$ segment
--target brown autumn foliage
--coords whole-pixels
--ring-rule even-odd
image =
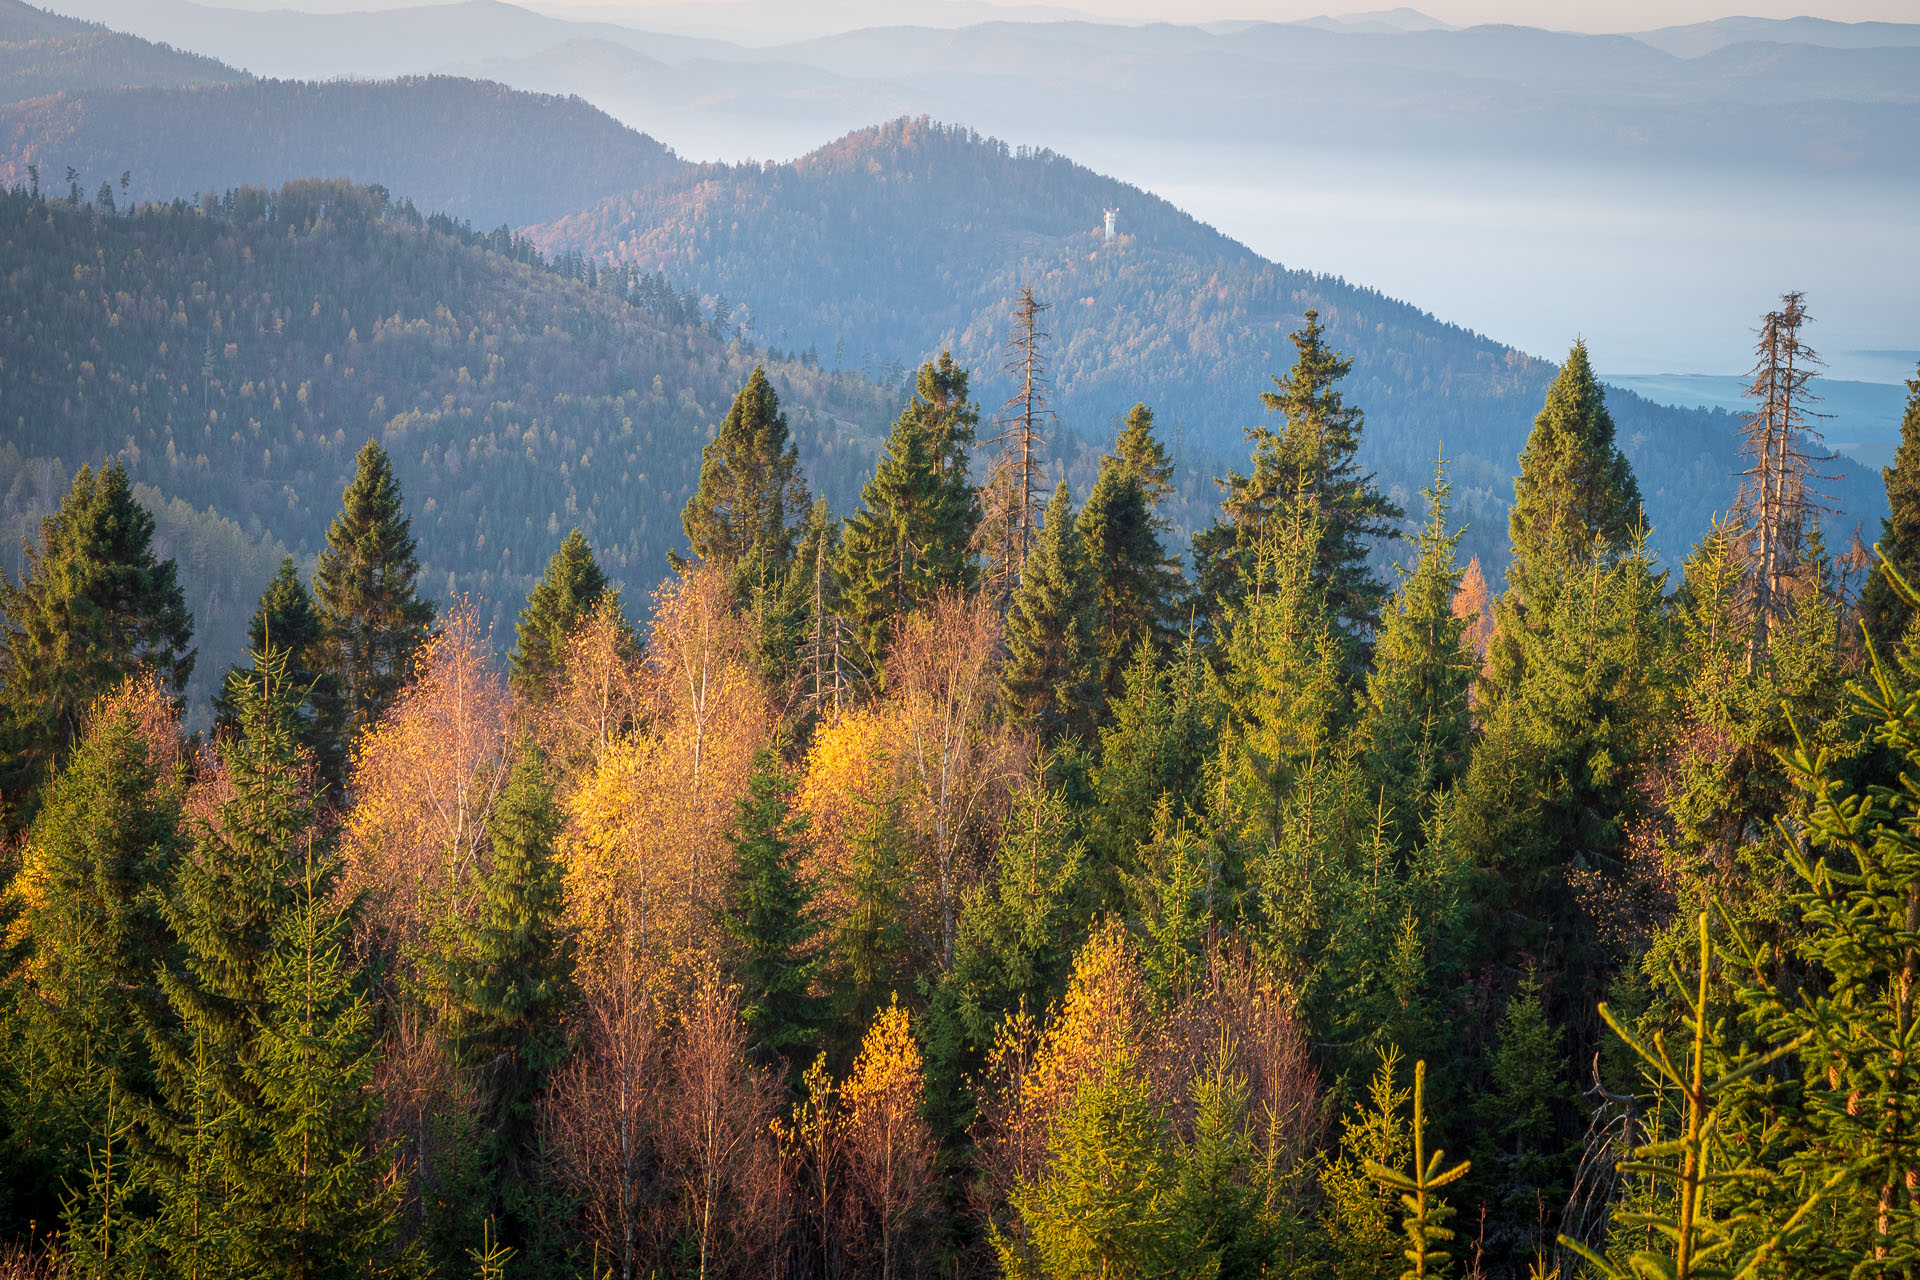
[[[673,1188],[674,1212],[660,1223],[697,1245],[698,1274],[704,1277],[760,1275],[782,1237],[786,1218],[785,1192],[773,1125],[784,1090],[776,1075],[750,1061],[738,987],[725,985],[710,972],[701,978],[672,1032],[666,1075],[673,1102],[662,1110],[660,1133],[666,1182]]]
[[[506,774],[504,766],[511,729],[511,705],[505,683],[492,661],[491,643],[470,608],[455,609],[419,655],[416,678],[382,719],[354,744],[349,789],[353,803],[342,834],[346,892],[374,891],[373,927],[396,940],[423,937],[434,914],[434,904],[450,893],[457,903],[485,855],[487,822]]]
[[[576,1032],[576,1051],[553,1080],[544,1123],[559,1177],[577,1199],[589,1238],[620,1280],[647,1274],[647,1241],[665,1234],[660,1219],[663,1206],[659,1191],[660,1137],[665,1125],[667,1036],[661,1022],[659,1002],[631,961],[631,949],[622,949],[623,962],[585,987]]]
[[[420,1004],[405,1000],[391,1002],[384,1042],[372,1086],[382,1105],[370,1138],[369,1150],[391,1152],[395,1164],[394,1175],[406,1188],[403,1196],[404,1236],[416,1237],[426,1229],[432,1206],[460,1193],[457,1180],[462,1164],[462,1148],[470,1142],[480,1114],[480,1101],[471,1078],[455,1068],[435,1027]]]
[[[657,590],[646,661],[639,672],[639,704],[650,712],[634,730],[614,740],[566,798],[568,909],[581,934],[589,967],[628,932],[649,971],[682,975],[675,985],[684,990],[715,944],[713,919],[733,864],[726,834],[750,772],[753,756],[771,731],[774,714],[750,660],[745,625],[728,610],[725,577],[710,568],[698,567]]]

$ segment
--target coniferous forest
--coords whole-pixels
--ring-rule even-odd
[[[1224,476],[1183,476],[1149,404],[1124,416],[1079,493],[1050,465],[1042,300],[1025,291],[1004,366],[1029,372],[1007,408],[978,403],[975,370],[944,354],[911,373],[876,461],[835,509],[829,406],[871,393],[804,358],[749,367],[667,283],[621,275],[604,309],[568,312],[543,276],[586,271],[337,183],[90,219],[85,234],[136,243],[25,303],[8,338],[8,414],[52,432],[97,380],[130,421],[105,428],[0,591],[0,1275],[91,1277],[1440,1277],[1897,1277],[1920,1271],[1920,654],[1920,375],[1914,380],[1875,556],[1824,542],[1806,301],[1792,293],[1760,320],[1744,455],[1681,565],[1651,553],[1642,493],[1582,344],[1547,390],[1513,477],[1504,572],[1465,557],[1446,458],[1410,509],[1361,466],[1366,406],[1348,397],[1351,364],[1310,309],[1267,385],[1246,387],[1248,455]],[[363,403],[439,379],[408,411],[494,448],[586,450],[576,469],[627,468],[587,528],[509,531],[549,556],[507,637],[422,574],[441,536],[502,577],[483,528],[407,493]],[[251,616],[247,661],[212,673],[130,454],[163,446],[170,466],[229,484],[258,523],[325,526],[315,562],[280,561]],[[620,325],[693,386],[730,379],[685,492],[646,478],[634,434],[699,413],[695,392],[575,362],[568,337]],[[487,253],[517,261],[516,284],[415,328],[371,309],[457,281]],[[311,473],[331,450],[357,450],[340,497],[265,483],[276,446]],[[242,329],[318,343],[330,377],[296,384]],[[175,362],[139,377],[114,334],[178,330]],[[622,591],[661,516],[680,510],[656,591]],[[3,213],[22,244],[58,229],[43,193],[13,192]],[[1218,504],[1188,539],[1167,516],[1168,499],[1212,483]],[[260,284],[270,268],[331,300],[308,311]]]

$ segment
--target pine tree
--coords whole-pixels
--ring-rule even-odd
[[[1014,597],[1007,625],[1008,656],[1002,674],[1003,696],[1010,713],[1036,728],[1047,739],[1090,731],[1098,705],[1100,672],[1095,637],[1098,585],[1073,517],[1067,486],[1062,480],[1047,507],[1044,523]]]
[[[262,595],[249,626],[249,652],[284,651],[287,665],[286,676],[296,693],[304,693],[301,744],[314,759],[322,781],[334,787],[344,781],[346,751],[338,677],[329,664],[326,624],[305,584],[301,581],[292,557],[288,555]],[[250,665],[229,670],[215,702],[216,727],[229,733],[237,727],[236,691],[259,680],[261,674]]]
[[[1582,340],[1575,343],[1553,384],[1522,453],[1509,522],[1511,553],[1507,592],[1497,601],[1485,693],[1494,699],[1504,695],[1520,677],[1522,635],[1549,606],[1560,582],[1596,557],[1606,561],[1631,552],[1641,514],[1641,497],[1631,467],[1615,443],[1615,428]]]
[[[1461,534],[1447,530],[1450,486],[1439,465],[1432,488],[1426,491],[1430,519],[1417,541],[1418,561],[1383,615],[1361,715],[1360,738],[1368,771],[1402,831],[1416,830],[1424,793],[1450,787],[1465,770],[1471,727],[1468,698],[1477,665],[1463,643],[1467,624],[1452,609],[1462,578],[1454,552]]]
[[[94,700],[143,668],[153,670],[172,694],[179,697],[192,670],[191,619],[185,610],[173,560],[157,561],[152,552],[153,518],[134,498],[124,465],[112,461],[97,472],[83,465],[57,512],[42,521],[40,545],[26,547],[26,571],[18,585],[0,573],[0,778],[0,824],[23,824],[32,818],[36,793],[81,735],[83,713]]]
[[[1881,470],[1889,506],[1876,547],[1880,556],[1908,581],[1920,581],[1920,367],[1907,383],[1909,397],[1901,426],[1901,441],[1890,466]],[[1882,571],[1875,567],[1862,594],[1859,610],[1869,638],[1884,653],[1890,652],[1894,642],[1905,637],[1913,616]]]
[[[689,544],[688,558],[738,564],[744,561],[772,568],[783,567],[792,554],[795,532],[790,523],[809,505],[786,417],[763,368],[757,364],[745,387],[737,393],[713,440],[705,446],[699,485],[683,511],[682,522]],[[676,567],[689,560],[675,555]]]
[[[1292,370],[1260,398],[1267,409],[1284,416],[1280,431],[1264,426],[1246,429],[1254,448],[1252,476],[1231,473],[1224,482],[1223,519],[1195,537],[1194,550],[1201,606],[1216,626],[1250,588],[1260,550],[1270,539],[1269,527],[1276,517],[1313,520],[1322,530],[1312,576],[1356,658],[1387,593],[1367,565],[1371,540],[1394,535],[1394,524],[1403,514],[1358,467],[1357,455],[1363,429],[1362,411],[1345,403],[1336,385],[1350,373],[1353,362],[1329,348],[1316,311],[1308,310],[1304,327],[1291,335],[1298,355]]]
[[[784,1057],[795,1075],[813,1051],[823,1019],[812,989],[822,962],[816,940],[818,927],[809,911],[812,893],[799,874],[806,852],[806,820],[792,809],[793,787],[771,749],[763,748],[757,755],[728,838],[736,856],[731,889],[722,924],[741,950],[738,975],[743,987],[743,1021],[759,1052]]]
[[[330,670],[338,686],[347,743],[380,718],[409,679],[414,658],[434,622],[435,606],[417,594],[418,560],[408,518],[403,513],[401,492],[387,453],[371,439],[357,454],[355,474],[343,493],[343,509],[330,526],[314,579],[314,594],[327,628]]]
[[[1100,473],[1078,519],[1078,529],[1098,585],[1095,643],[1099,658],[1102,690],[1108,697],[1119,692],[1125,665],[1144,642],[1164,652],[1171,642],[1173,605],[1181,586],[1176,564],[1166,557],[1160,538],[1161,523],[1153,514],[1154,486],[1170,484],[1151,430],[1151,414],[1138,405],[1114,451],[1102,458]],[[1135,474],[1136,465],[1150,474]]]
[[[877,656],[885,647],[888,628],[927,602],[939,589],[973,589],[979,575],[972,544],[983,514],[968,477],[969,459],[978,424],[978,409],[968,397],[968,374],[946,354],[920,367],[914,391],[890,432],[873,478],[863,487],[861,508],[846,520],[838,567],[844,587],[845,610],[866,653]]]
[[[561,825],[543,760],[531,747],[521,746],[488,826],[493,855],[478,884],[479,900],[471,919],[451,917],[439,929],[437,967],[442,1033],[453,1060],[473,1077],[480,1091],[486,1135],[481,1162],[491,1210],[501,1222],[503,1237],[524,1255],[544,1257],[541,1169],[538,1158],[538,1106],[550,1074],[563,1062],[567,1046],[566,1020],[576,999],[573,936],[564,919],[564,879],[553,847]]]
[[[517,645],[509,657],[511,668],[509,683],[517,695],[534,704],[548,697],[563,660],[569,635],[605,596],[613,593],[584,536],[576,527],[567,535],[528,598],[516,629]]]

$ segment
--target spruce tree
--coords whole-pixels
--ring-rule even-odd
[[[1632,469],[1615,442],[1615,428],[1582,340],[1576,342],[1552,386],[1522,453],[1509,520],[1511,554],[1506,591],[1495,605],[1495,629],[1488,657],[1487,695],[1497,700],[1518,681],[1523,634],[1548,607],[1559,583],[1595,557],[1606,561],[1631,552],[1641,515],[1641,497]]]
[[[1232,473],[1224,480],[1223,519],[1194,537],[1195,566],[1201,607],[1216,627],[1249,588],[1257,559],[1276,516],[1312,519],[1322,530],[1313,568],[1314,581],[1348,643],[1350,656],[1357,659],[1387,591],[1367,566],[1371,541],[1394,534],[1394,522],[1404,514],[1359,468],[1357,456],[1363,429],[1362,411],[1346,403],[1336,385],[1350,373],[1353,364],[1328,346],[1316,311],[1308,310],[1304,327],[1291,336],[1298,355],[1291,371],[1260,397],[1267,411],[1282,414],[1283,428],[1250,427],[1246,434],[1254,446],[1252,475]]]
[[[156,1241],[172,1273],[259,1274],[263,1268],[298,1275],[364,1274],[389,1243],[395,1205],[365,1156],[366,1128],[373,1119],[364,1087],[374,1063],[370,1012],[341,955],[349,920],[300,921],[302,909],[335,912],[319,900],[330,888],[333,858],[304,782],[306,757],[299,744],[299,691],[289,683],[285,655],[276,650],[254,656],[258,680],[233,688],[238,732],[219,745],[228,798],[198,824],[193,851],[181,861],[167,913],[184,957],[159,975],[174,1025],[154,1038],[162,1098],[145,1114],[162,1206]]]
[[[792,810],[793,787],[772,750],[765,747],[757,754],[728,839],[736,858],[723,925],[740,949],[739,973],[743,986],[742,1018],[759,1051],[784,1058],[795,1075],[810,1055],[824,1019],[813,989],[822,960],[816,940],[818,928],[809,911],[812,893],[799,874],[806,851],[806,818]]]
[[[1061,481],[1046,509],[1043,527],[1013,598],[1006,631],[1008,654],[1002,673],[1002,693],[1010,714],[1039,731],[1045,739],[1089,732],[1099,704],[1101,671],[1096,641],[1098,585],[1073,516],[1067,485]]]
[[[510,687],[523,699],[536,703],[548,697],[565,658],[567,640],[575,628],[611,590],[583,534],[576,528],[569,532],[530,594],[516,628],[516,647],[510,655]]]
[[[409,520],[403,512],[401,492],[386,451],[370,439],[357,454],[355,474],[343,493],[342,513],[331,523],[315,574],[314,594],[326,626],[330,670],[338,687],[346,743],[380,718],[412,675],[411,666],[434,621],[435,606],[416,592],[419,566]]]
[[[285,655],[287,677],[296,693],[305,694],[300,741],[316,763],[321,780],[334,787],[344,781],[346,744],[338,676],[330,667],[326,623],[298,572],[291,556],[287,556],[264,592],[249,623],[249,652],[262,653],[274,648]],[[215,725],[224,733],[237,729],[236,698],[239,690],[260,679],[260,672],[250,665],[230,669],[215,702]]]
[[[47,1193],[82,1182],[88,1159],[105,1159],[115,1128],[125,1126],[139,1100],[151,1100],[153,1061],[145,1037],[166,1024],[166,1004],[154,975],[173,959],[174,943],[163,912],[163,890],[183,847],[180,829],[185,780],[181,763],[163,756],[124,706],[97,717],[49,787],[31,831],[20,925],[29,947],[15,1051],[30,1055],[34,1065],[23,1081],[34,1140],[25,1157]],[[55,1203],[14,1206],[52,1219]]]
[[[1891,465],[1881,470],[1889,507],[1876,547],[1879,555],[1909,582],[1920,581],[1920,368],[1907,383],[1909,397],[1901,426],[1901,440]],[[1913,615],[1885,575],[1876,564],[1861,595],[1860,612],[1868,637],[1884,653],[1889,653],[1894,642],[1905,637]]]
[[[1150,506],[1157,506],[1173,495],[1173,463],[1165,447],[1154,432],[1154,413],[1143,403],[1137,403],[1126,415],[1116,439],[1112,455],[1121,475],[1140,484],[1145,492]],[[1163,520],[1156,520],[1156,526],[1163,530],[1170,526]]]
[[[944,351],[938,360],[921,365],[914,390],[885,443],[874,476],[863,488],[860,509],[847,518],[838,564],[849,618],[865,652],[877,656],[884,648],[889,628],[944,589],[972,590],[979,576],[972,545],[982,517],[979,499],[969,480],[969,456],[977,431],[978,409],[968,397],[968,374]]]
[[[704,447],[699,485],[683,510],[682,523],[689,545],[688,557],[672,556],[677,567],[692,558],[735,565],[745,561],[771,568],[783,567],[792,554],[795,532],[790,522],[798,518],[809,502],[784,412],[763,368],[757,365],[745,386],[737,393],[713,440]]]
[[[1076,522],[1099,588],[1095,641],[1101,668],[1101,688],[1108,697],[1119,692],[1126,664],[1144,641],[1164,652],[1171,641],[1173,605],[1181,586],[1176,564],[1166,557],[1160,538],[1161,524],[1153,514],[1154,483],[1168,483],[1156,460],[1158,444],[1150,434],[1151,416],[1139,405],[1112,453],[1102,458],[1100,473]],[[1135,430],[1144,418],[1144,430]]]
[[[503,1239],[524,1254],[546,1257],[542,1173],[539,1158],[538,1108],[551,1073],[563,1062],[567,1048],[566,1021],[576,1000],[573,935],[564,919],[564,879],[554,848],[561,824],[544,763],[534,748],[521,746],[488,825],[493,857],[478,881],[478,901],[471,918],[451,917],[439,928],[437,961],[442,1034],[454,1062],[471,1074],[480,1092],[484,1142],[480,1162],[490,1210],[502,1223]]]
[[[0,573],[0,805],[0,825],[24,824],[32,817],[36,793],[78,739],[85,710],[96,699],[141,669],[152,669],[171,693],[179,697],[192,670],[191,619],[185,609],[173,560],[157,561],[152,551],[153,518],[135,499],[124,466],[115,460],[97,472],[83,465],[57,512],[42,520],[40,545],[26,547],[27,567],[19,584]]]
[[[1422,798],[1428,790],[1451,787],[1465,769],[1471,729],[1468,697],[1477,664],[1464,642],[1466,623],[1452,611],[1461,575],[1455,552],[1461,533],[1447,529],[1450,488],[1442,467],[1437,467],[1433,488],[1426,490],[1430,518],[1416,542],[1418,561],[1383,615],[1361,715],[1360,738],[1369,775],[1384,794],[1385,803],[1402,831],[1417,831]]]
[[[1112,723],[1102,730],[1099,757],[1091,772],[1094,797],[1093,840],[1104,868],[1129,868],[1135,849],[1152,838],[1158,810],[1165,804],[1173,821],[1202,816],[1207,808],[1203,794],[1218,738],[1219,707],[1214,676],[1191,639],[1172,663],[1162,666],[1144,645],[1126,669],[1122,693],[1110,703]]]
[[[1509,999],[1501,1018],[1497,1042],[1488,1064],[1492,1087],[1481,1097],[1481,1144],[1474,1163],[1493,1212],[1484,1232],[1487,1251],[1498,1262],[1503,1259],[1517,1272],[1552,1245],[1541,1221],[1542,1205],[1559,1206],[1566,1202],[1570,1169],[1561,1129],[1574,1113],[1575,1095],[1570,1080],[1563,1032],[1546,1017],[1537,974],[1530,969]]]

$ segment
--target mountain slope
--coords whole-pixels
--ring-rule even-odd
[[[1154,404],[1189,447],[1217,457],[1242,455],[1241,428],[1262,416],[1257,394],[1293,361],[1287,335],[1313,306],[1355,366],[1347,394],[1369,414],[1366,460],[1409,508],[1442,447],[1454,465],[1455,490],[1474,550],[1500,559],[1515,460],[1554,368],[1367,289],[1270,263],[1155,197],[1046,153],[1019,153],[966,131],[899,120],[850,137],[790,165],[699,167],[530,232],[545,248],[606,255],[751,305],[758,330],[874,368],[911,363],[945,346],[981,373],[981,400],[992,405],[1007,389],[997,370],[1013,293],[1027,283],[1047,302],[1061,417],[1069,430],[1099,439],[1114,416],[1139,399]],[[1737,464],[1733,416],[1667,408],[1618,392],[1613,410],[1645,491],[1656,547],[1676,558],[1732,498]],[[1878,510],[1872,478],[1849,466],[1838,496],[1856,519]],[[1119,208],[1120,238],[1106,243],[1099,230],[1105,208]]]
[[[12,192],[0,204],[0,432],[24,460],[59,458],[58,475],[114,452],[126,457],[133,478],[256,539],[279,538],[302,559],[317,552],[358,448],[370,435],[386,443],[406,490],[429,592],[478,596],[503,632],[567,528],[581,526],[609,574],[639,596],[665,574],[667,550],[683,543],[679,514],[698,477],[701,448],[760,355],[755,350],[621,299],[630,281],[606,274],[593,286],[496,255],[344,183],[303,183],[208,203],[106,216]],[[855,375],[832,375],[789,361],[768,361],[812,479],[844,507],[865,475],[895,398]],[[239,654],[202,651],[210,671]],[[237,590],[246,610],[265,580]]]
[[[0,104],[22,101],[61,91],[138,86],[169,87],[229,83],[246,79],[246,75],[209,58],[56,15],[13,0],[0,0]]]
[[[51,175],[70,165],[95,180],[131,169],[140,198],[167,199],[249,184],[272,185],[301,178],[342,178],[384,185],[396,196],[488,226],[536,222],[648,182],[681,166],[668,149],[577,99],[519,93],[494,84],[440,77],[384,82],[259,82],[184,90],[140,89],[65,94],[0,108],[0,183],[22,184],[29,162]]]

